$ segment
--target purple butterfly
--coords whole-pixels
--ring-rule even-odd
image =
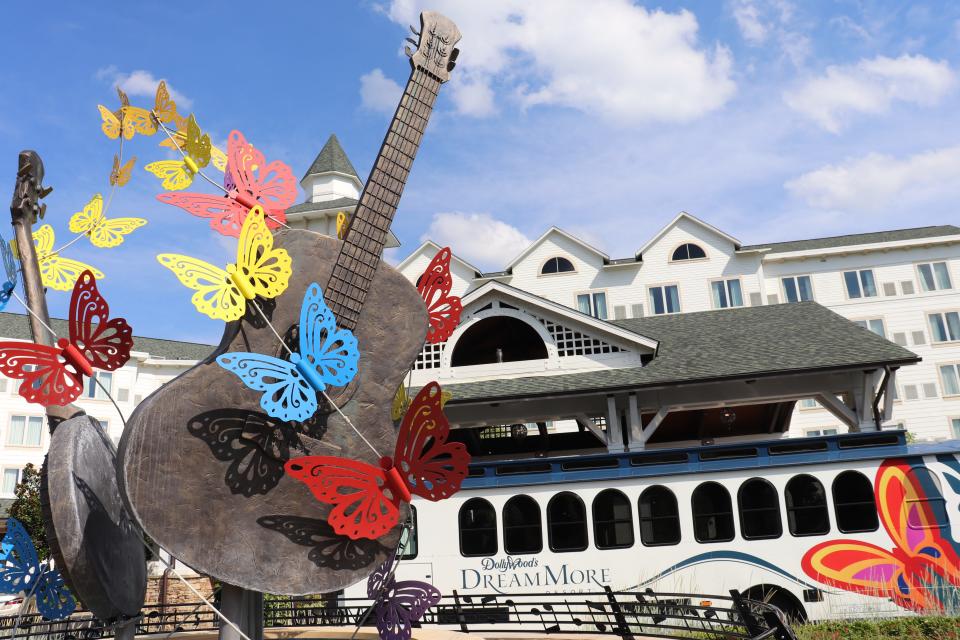
[[[440,592],[431,584],[417,581],[396,581],[394,576],[396,551],[369,576],[367,587],[367,597],[374,601],[374,610],[376,617],[376,624],[381,640],[410,640],[413,626],[420,620],[429,608],[437,604],[441,598]]]

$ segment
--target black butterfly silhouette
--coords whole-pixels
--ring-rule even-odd
[[[369,566],[374,562],[380,553],[391,551],[375,540],[365,539],[352,540],[348,537],[337,534],[325,520],[286,515],[268,515],[256,519],[259,525],[283,534],[293,543],[311,548],[307,558],[319,568],[325,568],[354,570]]]

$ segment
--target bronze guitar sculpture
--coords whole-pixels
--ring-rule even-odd
[[[307,453],[343,456],[376,464],[378,459],[333,407],[325,405],[306,423],[282,423],[261,413],[258,395],[214,361],[217,355],[231,351],[248,351],[283,357],[286,353],[271,330],[253,310],[243,319],[229,324],[215,353],[145,399],[129,419],[119,450],[119,478],[131,511],[151,538],[192,568],[245,589],[294,595],[331,592],[359,581],[385,560],[395,546],[402,528],[399,524],[379,540],[352,540],[336,535],[325,521],[329,508],[315,501],[306,486],[283,476],[283,465],[290,457]],[[312,282],[319,283],[340,327],[352,330],[360,345],[359,373],[347,387],[327,391],[333,401],[379,452],[392,452],[397,433],[390,415],[393,395],[421,348],[427,328],[427,310],[417,291],[399,272],[381,262],[381,252],[439,89],[454,65],[460,32],[448,18],[424,11],[417,51],[410,51],[412,72],[343,241],[309,231],[288,229],[276,233],[275,246],[285,248],[294,262],[288,289],[272,304],[256,301],[293,348],[303,294]]]

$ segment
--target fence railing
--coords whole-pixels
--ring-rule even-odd
[[[638,636],[660,638],[705,638],[757,640],[797,640],[781,611],[769,604],[744,598],[736,590],[725,596],[715,595],[645,592],[620,592],[606,589],[600,592],[552,594],[548,593],[463,595],[456,592],[443,598],[425,614],[419,625],[439,625],[466,633],[486,634],[519,633],[613,635],[628,639]],[[353,626],[362,621],[365,626],[374,626],[376,618],[368,612],[370,601],[365,599],[329,599],[321,596],[291,597],[268,597],[264,604],[264,628],[300,627]],[[102,623],[87,613],[78,613],[63,621],[47,622],[35,614],[22,616],[16,630],[17,616],[0,617],[0,637],[21,640],[90,640],[113,637],[114,627]],[[190,603],[164,606],[146,606],[136,623],[138,635],[162,636],[182,631],[215,630],[220,624],[215,614],[203,605]]]

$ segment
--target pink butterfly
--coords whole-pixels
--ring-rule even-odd
[[[210,219],[211,228],[224,235],[238,237],[246,216],[255,205],[263,206],[267,227],[274,229],[286,223],[285,210],[295,202],[297,193],[296,181],[289,166],[278,160],[267,163],[262,153],[248,143],[241,132],[234,130],[229,135],[225,184],[229,194],[223,196],[208,194],[172,192],[159,194],[156,199],[177,206],[196,216]]]

